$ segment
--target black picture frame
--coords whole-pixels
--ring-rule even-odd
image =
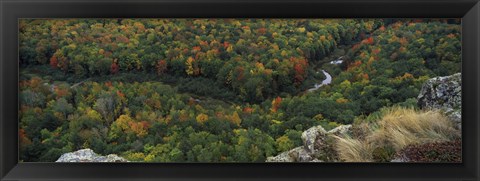
[[[479,94],[480,46],[480,4],[478,0],[296,0],[159,0],[101,0],[97,1],[93,0],[0,0],[1,45],[0,79],[0,180],[7,180],[396,180],[415,180],[472,181],[479,180],[479,155],[480,151],[479,136],[480,127],[479,120],[479,108],[480,98]],[[18,66],[18,18],[172,18],[180,18],[462,18],[462,69],[463,93],[462,108],[463,124],[462,128],[463,138],[463,163],[440,164],[434,163],[417,164],[411,163],[270,163],[112,163],[18,163]]]

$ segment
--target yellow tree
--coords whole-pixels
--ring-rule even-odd
[[[194,75],[194,68],[193,64],[195,60],[193,59],[195,58],[189,57],[185,63],[186,65],[186,71],[187,75]]]
[[[207,115],[203,113],[199,114],[196,118],[196,121],[201,124],[206,123],[204,122],[208,121],[209,118],[208,115]]]
[[[238,126],[240,125],[242,120],[241,119],[237,112],[236,111],[230,116],[228,116],[228,120],[234,124]]]

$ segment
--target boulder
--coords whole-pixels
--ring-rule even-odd
[[[319,125],[317,126],[310,128],[303,132],[301,138],[304,144],[305,149],[311,153],[313,153],[315,150],[315,145],[322,144],[316,142],[321,142],[324,140],[321,138],[325,137],[326,133],[327,133],[323,127]]]
[[[409,160],[406,156],[402,155],[398,155],[394,157],[390,162],[398,163],[399,162],[403,163],[405,162],[409,162]]]
[[[327,132],[329,134],[333,134],[337,136],[348,134],[352,133],[351,132],[352,125],[348,124],[349,125],[341,125]]]
[[[89,149],[83,149],[77,151],[63,154],[56,162],[127,162],[129,161],[125,159],[114,154],[106,155],[108,156],[103,156],[96,154],[93,150]]]
[[[337,135],[350,134],[351,125],[342,125],[335,128],[327,132],[322,126],[319,125],[314,127],[310,128],[303,132],[301,137],[303,142],[303,146],[300,146],[288,151],[283,152],[276,156],[267,158],[267,162],[323,162],[323,160],[319,159],[317,155],[325,155],[325,150],[328,146],[326,141],[330,135]]]
[[[292,157],[295,162],[308,162],[314,159],[311,154],[311,152],[310,152],[303,147],[298,147],[293,149],[289,152],[289,156]]]
[[[295,161],[293,157],[290,156],[290,151],[285,151],[278,155],[273,157],[268,157],[266,161],[267,162],[293,162]]]
[[[300,146],[288,151],[283,152],[280,154],[276,156],[272,157],[268,157],[266,162],[310,162],[316,159],[312,157],[312,154],[307,150],[306,150],[304,146]]]
[[[422,109],[438,109],[445,113],[449,118],[452,121],[457,125],[457,128],[461,128],[461,107],[462,101],[461,88],[462,90],[461,72],[453,75],[441,77],[437,77],[427,80],[424,84],[418,96],[417,101],[418,106]]]

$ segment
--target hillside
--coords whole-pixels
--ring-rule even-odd
[[[303,145],[305,140],[301,134],[313,127],[320,127],[327,132],[341,125],[378,124],[382,111],[394,107],[422,114],[432,108],[439,108],[435,103],[430,107],[417,103],[417,97],[428,80],[434,77],[451,75],[461,72],[461,31],[460,20],[432,19],[52,19],[21,19],[20,24],[19,138],[20,142],[20,160],[26,162],[53,162],[63,154],[85,149],[103,155],[115,154],[130,161],[151,162],[265,162],[268,158]],[[459,117],[458,106],[450,106],[448,116]],[[424,98],[433,101],[441,99],[424,93]]]
[[[417,101],[423,110],[415,110],[411,108],[393,107],[385,108],[379,111],[373,122],[358,121],[352,125],[342,125],[328,131],[319,125],[308,129],[302,133],[302,139],[303,145],[284,152],[276,156],[267,158],[267,162],[458,162],[462,161],[461,148],[461,114],[455,112],[461,110],[461,80],[461,74],[456,74],[451,76],[430,78],[423,86]],[[430,98],[437,95],[436,99]]]

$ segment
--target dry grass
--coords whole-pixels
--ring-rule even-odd
[[[336,136],[332,136],[337,139],[336,149],[340,158],[340,160],[347,162],[372,162],[373,160],[371,152],[372,153],[374,149],[374,147],[370,144],[368,143],[363,140],[354,139],[350,138],[343,138]]]
[[[417,111],[413,109],[397,107],[393,107],[383,110],[383,117],[380,118],[376,124],[370,124],[369,133],[362,139],[336,137],[337,141],[336,149],[339,154],[340,159],[349,162],[363,162],[372,160],[372,152],[375,148],[382,147],[393,147],[397,152],[409,145],[416,144],[421,144],[433,142],[440,142],[451,141],[460,138],[461,135],[459,131],[455,129],[453,123],[440,113],[436,111]]]

